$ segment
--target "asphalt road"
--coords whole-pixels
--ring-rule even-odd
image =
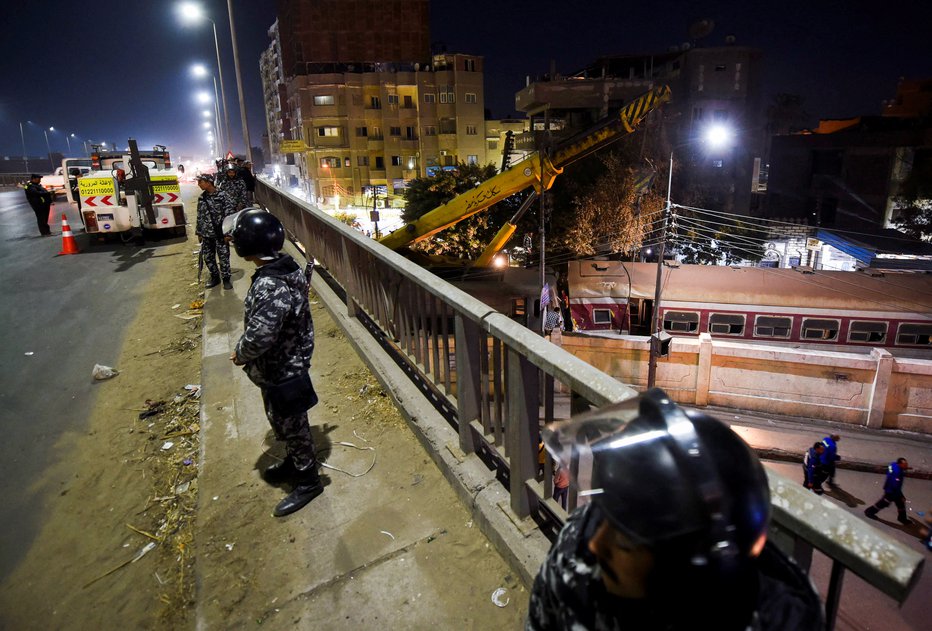
[[[928,629],[932,614],[932,570],[929,566],[929,553],[925,552],[928,560],[919,581],[901,609],[895,602],[851,573],[845,574],[840,605],[840,614],[835,628],[840,631],[857,630],[899,631]],[[878,519],[870,522],[903,544],[917,551],[923,551],[918,536],[918,524],[923,518],[918,514],[932,509],[932,481],[911,479],[907,476],[903,491],[908,500],[909,515],[915,522],[913,526],[903,527],[897,521],[896,507],[892,505],[879,513]],[[864,509],[878,500],[882,496],[883,475],[839,469],[836,478],[840,488],[825,495],[853,514],[867,520],[863,513]],[[827,557],[814,551],[811,574],[824,599],[830,576],[831,564]],[[765,465],[792,479],[802,479],[801,465],[778,462],[765,462]]]
[[[96,400],[92,370],[95,363],[113,366],[124,341],[124,332],[137,310],[141,287],[152,270],[148,263],[168,241],[149,242],[144,246],[100,242],[82,233],[77,211],[60,201],[53,209],[52,237],[39,237],[35,217],[22,191],[0,192],[0,332],[3,360],[0,364],[0,426],[4,430],[0,446],[0,460],[5,466],[0,481],[0,522],[3,526],[0,554],[0,580],[4,580],[29,548],[42,519],[49,494],[55,493],[61,481],[43,480],[43,473],[51,464],[67,460],[69,447],[60,440],[65,433],[87,431],[89,416]],[[60,214],[66,213],[81,251],[79,255],[57,256],[62,246]]]

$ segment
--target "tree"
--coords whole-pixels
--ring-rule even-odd
[[[427,253],[451,256],[468,259],[477,258],[499,230],[514,214],[527,193],[520,193],[449,227],[430,238],[415,244],[414,248]],[[403,195],[407,204],[401,218],[406,222],[413,222],[425,214],[448,202],[458,195],[470,190],[498,173],[492,164],[482,166],[460,162],[455,171],[440,171],[437,175],[411,180]]]
[[[804,130],[810,115],[804,110],[804,100],[800,95],[784,93],[779,93],[774,95],[771,103],[766,110],[768,136],[777,135],[784,135]]]
[[[905,180],[901,183],[897,194],[894,198],[895,214],[893,218],[894,225],[901,231],[911,237],[928,241],[932,240],[932,150],[926,149],[919,149],[914,152],[911,168]]]

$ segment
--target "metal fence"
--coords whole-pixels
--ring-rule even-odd
[[[636,392],[441,279],[294,196],[259,179],[255,199],[274,213],[332,279],[344,299],[348,316],[358,319],[394,355],[409,377],[457,432],[462,451],[479,456],[510,492],[510,508],[518,518],[533,517],[536,522],[559,528],[567,514],[552,498],[551,462],[538,468],[538,446],[541,424],[635,396]],[[875,528],[777,474],[768,472],[773,502],[772,539],[808,570],[814,549],[832,558],[831,580],[825,591],[829,628],[833,627],[846,568],[879,590],[902,603],[918,579],[924,558]],[[570,487],[568,509],[576,507],[577,492]],[[825,510],[811,510],[812,503]]]
[[[0,187],[7,188],[16,187],[20,187],[29,181],[29,173],[0,173]]]

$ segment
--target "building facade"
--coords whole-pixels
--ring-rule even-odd
[[[764,136],[761,112],[761,52],[757,49],[733,45],[733,38],[727,38],[726,45],[700,48],[685,46],[661,54],[612,56],[602,58],[571,76],[550,75],[532,82],[516,94],[516,108],[532,117],[531,128],[536,130],[538,121],[546,116],[568,135],[586,128],[619,109],[627,102],[655,85],[666,84],[671,88],[672,100],[664,109],[661,129],[668,147],[673,150],[677,166],[672,195],[674,203],[684,191],[701,189],[703,202],[718,210],[743,214],[751,213],[758,205],[756,174],[761,162]],[[730,128],[732,138],[728,146],[716,150],[703,145],[703,133],[714,123]]]

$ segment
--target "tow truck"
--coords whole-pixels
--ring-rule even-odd
[[[128,153],[117,151],[103,152],[96,150],[91,154],[92,170],[77,179],[77,189],[65,188],[69,201],[78,205],[85,232],[90,233],[142,234],[143,229],[184,231],[186,221],[177,172],[172,169],[170,155],[165,146],[156,145],[151,151],[140,151],[135,140],[130,138],[128,142]]]
[[[670,88],[662,84],[640,95],[622,107],[618,115],[608,117],[596,123],[593,127],[563,141],[548,155],[536,152],[469,191],[379,239],[380,243],[394,250],[399,250],[423,240],[469,217],[486,210],[498,202],[531,186],[535,189],[511,219],[503,226],[476,261],[460,263],[464,267],[487,267],[512,236],[521,217],[542,192],[550,189],[555,179],[566,167],[634,131],[649,113],[670,99]]]

